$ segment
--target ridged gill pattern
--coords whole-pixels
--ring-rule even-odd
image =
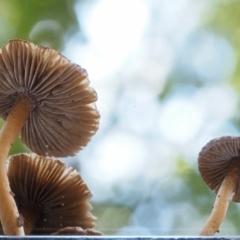
[[[240,162],[240,137],[225,136],[218,138],[214,139],[209,142],[204,146],[199,154],[198,160],[198,164],[199,170],[203,179],[208,186],[216,193],[221,185],[222,182],[228,170],[230,164],[232,159],[238,157]],[[233,198],[233,201],[240,202],[240,175],[238,181]]]
[[[83,229],[92,229],[95,225],[95,218],[88,212],[91,210],[91,206],[88,201],[91,196],[92,196],[86,184],[81,177],[79,173],[71,168],[67,168],[66,164],[57,159],[39,156],[35,154],[18,154],[10,157],[9,160],[8,175],[11,189],[19,211],[22,215],[26,224],[23,226],[28,226],[30,222],[34,223],[33,229],[31,230],[30,234],[35,235],[51,234],[66,227],[80,227]]]
[[[33,109],[26,123],[21,132],[21,136],[22,140],[30,150],[40,155],[47,156],[64,157],[74,155],[86,145],[98,129],[99,119],[99,114],[95,106],[97,95],[94,89],[90,87],[87,72],[77,64],[72,63],[65,57],[58,52],[50,48],[38,46],[26,41],[15,39],[8,42],[0,51],[0,116],[5,120],[16,99],[23,95],[28,97],[33,104]]]

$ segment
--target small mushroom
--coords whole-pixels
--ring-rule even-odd
[[[20,133],[23,142],[34,152],[40,155],[47,156],[63,157],[73,155],[83,148],[87,144],[98,129],[99,118],[99,114],[95,106],[97,95],[93,88],[89,87],[89,81],[86,71],[78,65],[70,62],[68,59],[53,49],[34,45],[29,42],[15,39],[8,42],[0,51],[0,115],[5,121],[0,133],[0,144],[1,148],[0,155],[0,201],[4,207],[0,207],[0,218],[5,234],[12,235],[23,235],[23,229],[17,225],[17,220],[19,217],[15,204],[11,195],[6,172],[5,162],[12,144]]]
[[[83,235],[98,236],[102,235],[102,233],[94,229],[83,229],[80,227],[68,227],[61,229],[58,231],[51,234],[52,235]]]
[[[199,170],[203,179],[208,186],[212,190],[217,194],[215,202],[211,213],[208,219],[198,235],[206,236],[213,235],[218,232],[221,224],[225,217],[228,207],[230,201],[240,202],[240,137],[225,136],[212,140],[204,146],[199,155],[198,162]]]
[[[65,233],[82,235],[88,232],[94,234],[94,232],[98,233],[94,228],[96,219],[89,211],[91,210],[91,206],[88,201],[91,195],[90,191],[78,172],[69,167],[68,169],[66,164],[59,160],[54,158],[39,156],[35,154],[18,154],[10,157],[9,160],[8,175],[10,184],[14,197],[16,203],[21,216],[24,229],[26,235],[48,235],[54,233],[57,235],[61,235]]]

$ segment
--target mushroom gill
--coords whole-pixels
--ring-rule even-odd
[[[34,152],[40,155],[46,156],[62,157],[74,155],[85,146],[98,129],[99,118],[99,114],[95,106],[97,95],[94,89],[89,86],[89,79],[86,71],[78,65],[71,62],[65,57],[58,52],[50,48],[35,45],[29,42],[15,39],[8,42],[0,51],[0,116],[5,120],[14,106],[21,106],[19,111],[15,109],[15,118],[19,118],[19,115],[26,115],[24,119],[18,123],[23,125],[17,134],[21,131],[21,137],[23,142]],[[24,107],[27,108],[24,114]]]
[[[203,236],[212,235],[219,231],[220,226],[224,219],[227,212],[228,207],[230,201],[240,202],[240,137],[225,136],[218,138],[214,139],[209,142],[204,146],[199,154],[198,163],[199,170],[201,175],[203,179],[210,189],[214,191],[217,195],[211,213],[209,217],[200,231],[199,235]]]
[[[74,155],[80,150],[85,147],[97,130],[100,117],[95,105],[97,99],[97,95],[94,89],[89,86],[88,76],[85,70],[78,65],[70,62],[67,58],[51,48],[37,46],[29,42],[16,39],[10,41],[0,49],[0,115],[5,121],[0,132],[0,144],[1,148],[0,155],[0,201],[4,207],[0,207],[0,218],[5,234],[10,235],[24,235],[23,228],[16,223],[19,218],[19,214],[10,191],[9,183],[7,177],[5,162],[12,144],[16,138],[20,134],[22,140],[30,150],[40,155],[47,156],[62,157]]]
[[[91,210],[91,206],[88,201],[91,196],[90,191],[78,172],[71,168],[67,168],[66,164],[57,159],[39,156],[35,154],[18,154],[10,157],[9,160],[8,175],[13,196],[19,211],[22,217],[24,230],[26,235],[46,235],[54,233],[59,234],[66,232],[71,232],[77,234],[77,229],[83,229],[79,233],[95,232],[98,233],[94,228],[96,219],[89,211]]]

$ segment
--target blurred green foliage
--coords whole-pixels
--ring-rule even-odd
[[[37,44],[42,44],[49,45],[57,50],[62,50],[64,47],[68,38],[75,34],[80,30],[76,15],[74,8],[76,1],[74,0],[69,1],[63,0],[40,0],[42,1],[34,0],[0,0],[0,44],[2,45],[12,38],[18,38],[31,41]]]
[[[215,9],[215,13],[211,19],[205,23],[207,25],[204,25],[208,30],[214,33],[222,36],[229,41],[234,48],[236,57],[237,59],[237,64],[235,70],[234,76],[230,79],[226,79],[226,81],[228,81],[232,83],[236,89],[240,90],[240,80],[239,82],[240,76],[240,29],[239,20],[240,6],[240,2],[238,1],[219,1],[217,2],[217,6]]]
[[[128,224],[132,211],[127,207],[123,205],[114,205],[110,202],[105,202],[107,203],[99,204],[93,204],[93,210],[92,212],[94,216],[98,216],[97,224],[97,228],[99,229],[107,235],[113,235],[122,227],[123,227]]]

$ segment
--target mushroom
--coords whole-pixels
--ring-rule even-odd
[[[215,202],[211,213],[208,219],[199,234],[203,236],[208,235],[213,235],[220,230],[219,229],[222,222],[225,217],[228,207],[230,201],[236,202],[240,202],[240,137],[225,136],[218,138],[214,139],[209,142],[204,146],[199,154],[198,162],[199,170],[203,179],[208,186],[212,190],[217,194]]]
[[[98,236],[102,235],[102,233],[94,229],[83,229],[80,227],[68,227],[61,229],[58,231],[51,234],[52,235],[85,235]]]
[[[11,146],[18,135],[20,134],[22,140],[30,150],[40,155],[47,156],[63,157],[73,155],[83,148],[87,144],[98,129],[99,118],[99,114],[95,106],[97,95],[93,88],[89,87],[89,81],[86,71],[78,65],[73,63],[56,51],[50,48],[38,46],[26,41],[15,39],[8,42],[0,51],[0,115],[5,121],[0,133],[0,143],[1,147],[0,156],[0,201],[4,207],[0,207],[0,218],[5,234],[16,235],[23,235],[23,229],[17,225],[17,220],[19,217],[15,204],[11,195],[6,172],[5,162]]]
[[[66,164],[59,160],[53,158],[40,156],[35,154],[18,154],[10,157],[9,160],[8,175],[10,184],[14,198],[21,216],[22,222],[26,235],[44,235],[53,234],[57,235],[68,234],[76,234],[80,235],[87,234],[91,234],[95,235],[100,232],[93,229],[95,225],[96,218],[90,213],[91,206],[88,200],[92,196],[90,191],[80,175],[77,171],[70,167],[67,168]]]

